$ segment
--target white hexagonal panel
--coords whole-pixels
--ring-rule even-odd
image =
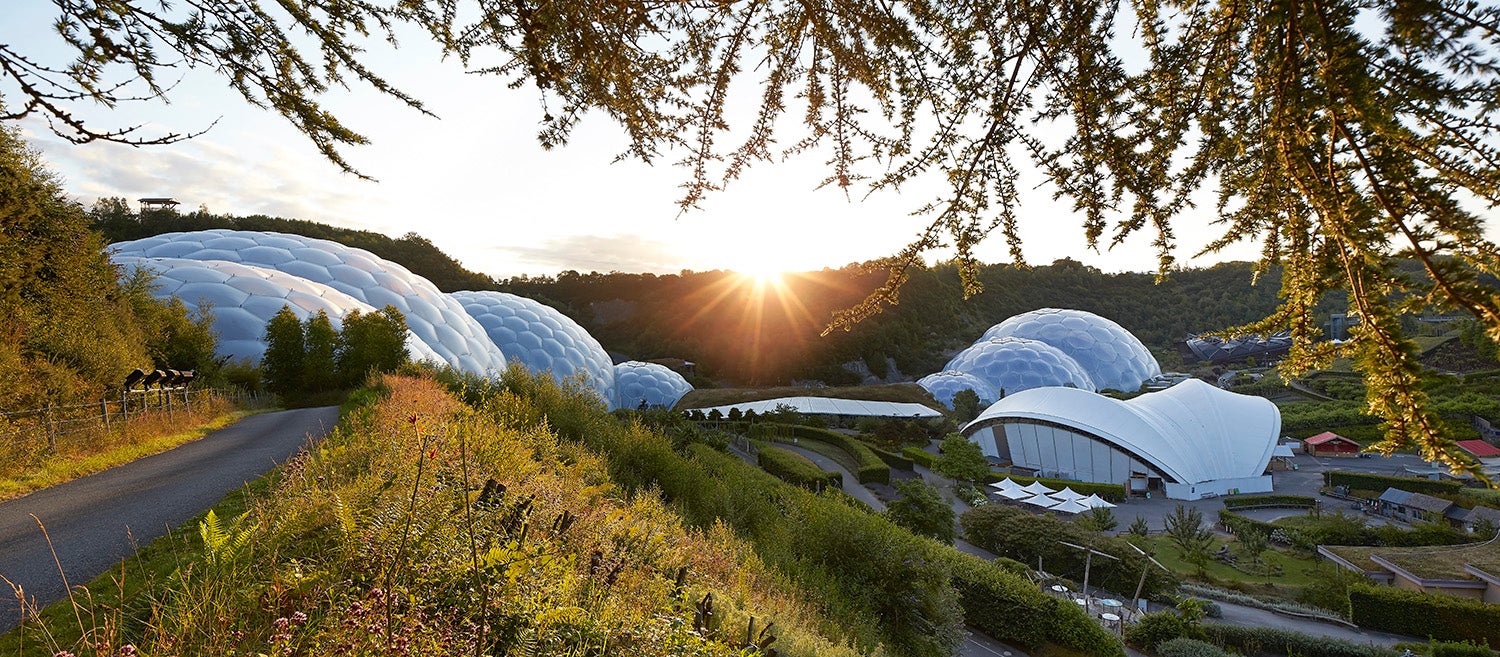
[[[1066,353],[1086,370],[1099,390],[1112,389],[1130,392],[1137,391],[1143,382],[1161,373],[1159,364],[1146,347],[1133,335],[1115,322],[1092,313],[1069,309],[1044,308],[1014,316],[990,328],[981,339],[1012,337],[1041,341]]]
[[[490,340],[481,326],[464,312],[460,303],[438,290],[433,284],[396,263],[385,260],[365,250],[350,247],[331,241],[279,233],[219,229],[202,231],[171,233],[111,245],[119,255],[145,257],[173,257],[197,260],[218,260],[270,268],[326,285],[377,308],[392,304],[405,314],[409,328],[449,365],[474,374],[491,375],[502,372],[506,364],[504,353]]]
[[[948,370],[928,375],[918,380],[917,384],[924,388],[939,402],[952,409],[954,395],[964,390],[973,390],[979,398],[984,407],[1000,399],[998,391],[994,386],[979,377],[969,373],[955,370]]]
[[[944,369],[955,370],[973,375],[993,386],[1001,397],[1026,389],[1049,386],[1068,386],[1092,391],[1096,390],[1094,382],[1086,371],[1073,359],[1061,350],[1039,341],[1008,337],[982,340],[956,355]]]
[[[636,409],[642,406],[671,408],[688,392],[694,389],[681,375],[663,365],[637,361],[629,361],[615,365],[615,408]]]
[[[302,321],[322,309],[338,329],[343,319],[350,311],[377,312],[375,308],[331,287],[271,269],[223,261],[206,261],[175,258],[145,258],[115,254],[111,260],[127,271],[143,268],[155,272],[153,295],[161,299],[180,298],[191,312],[208,303],[214,316],[214,329],[219,335],[218,354],[236,359],[245,358],[258,363],[265,350],[264,336],[267,322],[284,307],[289,307]],[[440,363],[444,360],[408,329],[406,343],[411,359]]]
[[[484,329],[490,338],[509,358],[522,364],[534,373],[549,372],[558,382],[581,375],[606,403],[613,403],[614,367],[608,354],[599,342],[581,326],[557,310],[537,301],[511,294],[491,291],[459,291],[451,294]]]

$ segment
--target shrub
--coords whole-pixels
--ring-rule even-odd
[[[1184,637],[1177,637],[1160,643],[1155,650],[1160,657],[1226,657],[1226,653],[1219,647],[1201,640]]]
[[[1116,556],[1119,560],[1092,559],[1091,583],[1107,589],[1119,591],[1134,591],[1143,570],[1148,574],[1141,594],[1148,598],[1177,587],[1175,575],[1147,565],[1145,559],[1125,544],[1125,539],[1114,537],[1091,537],[1087,531],[1070,522],[1049,515],[1037,516],[1018,508],[1001,505],[988,505],[969,510],[962,515],[960,523],[968,541],[997,555],[1034,565],[1040,557],[1050,572],[1082,574],[1086,555],[1080,551],[1060,544],[1059,540],[1081,545],[1092,541],[1095,549]]]
[[[914,470],[915,461],[909,457],[886,450],[871,446],[866,446],[880,459],[890,467],[909,471]]]
[[[1138,621],[1126,629],[1125,640],[1129,644],[1146,651],[1155,651],[1161,644],[1180,638],[1202,638],[1201,629],[1196,628],[1171,611],[1147,613]]]
[[[916,534],[952,544],[955,533],[954,526],[955,514],[953,508],[942,497],[936,488],[922,480],[913,478],[897,482],[896,488],[901,497],[888,505],[885,516],[898,525]]]
[[[787,482],[814,490],[821,490],[826,487],[841,488],[843,474],[835,472],[825,472],[810,460],[799,454],[780,448],[768,445],[764,445],[759,448],[757,456],[757,464],[767,472]]]
[[[1432,641],[1428,651],[1429,657],[1494,657],[1495,652],[1486,644],[1469,641]]]
[[[967,624],[994,638],[1035,649],[1052,642],[1094,657],[1124,657],[1123,647],[1115,637],[1073,604],[1044,594],[1032,583],[996,564],[975,556],[949,549],[942,551],[950,568]]]
[[[1320,636],[1311,635],[1275,627],[1242,627],[1214,623],[1204,625],[1202,629],[1208,641],[1229,649],[1248,655],[1267,653],[1300,657],[1394,657],[1400,653],[1389,648]]]
[[[1358,625],[1383,631],[1447,641],[1480,641],[1500,645],[1500,606],[1446,595],[1432,595],[1383,586],[1355,585],[1349,589],[1351,619]]]

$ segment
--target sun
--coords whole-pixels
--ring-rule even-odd
[[[752,263],[746,266],[736,267],[734,271],[758,287],[773,286],[780,286],[783,282],[784,272],[769,263]]]

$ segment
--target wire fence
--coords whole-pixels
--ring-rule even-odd
[[[30,450],[43,449],[49,453],[56,453],[60,443],[85,436],[96,435],[102,430],[121,429],[144,420],[165,418],[171,421],[176,415],[190,416],[194,411],[226,402],[238,405],[257,405],[263,401],[261,394],[232,389],[178,387],[174,388],[124,391],[117,397],[104,397],[97,401],[67,405],[49,405],[42,408],[8,411],[0,411],[0,450],[10,451],[18,448]]]

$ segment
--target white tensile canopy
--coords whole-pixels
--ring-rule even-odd
[[[1060,512],[1064,513],[1075,514],[1089,510],[1089,507],[1083,505],[1077,500],[1069,500],[1048,508],[1052,511]]]
[[[1031,484],[1022,489],[1035,495],[1050,495],[1056,491],[1034,480]]]
[[[1065,487],[1064,489],[1050,495],[1050,496],[1060,500],[1076,500],[1083,499],[1085,496],[1074,491],[1069,487]]]
[[[1009,478],[1008,477],[989,485],[992,487],[997,489],[1002,492],[1013,490],[1022,490],[1021,486]]]
[[[1007,490],[998,490],[997,494],[1007,499],[1014,500],[1021,500],[1032,496],[1032,493],[1029,492],[1018,486]]]
[[[1089,507],[1090,508],[1114,508],[1116,505],[1109,502],[1100,497],[1096,494],[1091,494],[1089,497],[1079,500],[1079,503]]]
[[[1063,502],[1052,498],[1045,495],[1037,495],[1021,500],[1025,503],[1049,509]]]

